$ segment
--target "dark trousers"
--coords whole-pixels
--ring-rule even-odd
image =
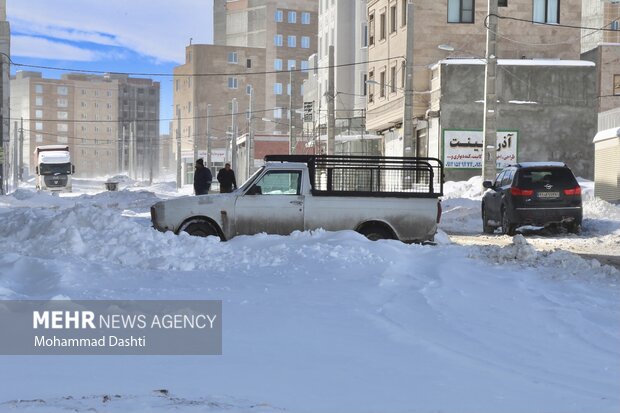
[[[228,186],[220,185],[220,193],[228,193],[232,192],[232,185],[226,185]]]

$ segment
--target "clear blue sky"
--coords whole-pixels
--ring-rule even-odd
[[[66,68],[75,70],[93,70],[113,72],[171,73],[174,67],[183,63],[185,47],[191,37],[194,43],[212,43],[212,0],[176,0],[172,1],[152,0],[7,0],[7,19],[11,26],[11,57],[15,63]],[[161,103],[160,118],[165,119],[172,117],[172,77],[147,76],[161,83]],[[47,70],[24,67],[12,67],[12,73],[16,70],[34,70],[43,72],[46,78],[58,78],[67,71]],[[163,121],[160,126],[161,133],[168,133],[168,121]]]

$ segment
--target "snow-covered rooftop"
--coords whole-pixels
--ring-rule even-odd
[[[582,60],[570,60],[548,59],[498,59],[497,61],[498,65],[505,66],[559,66],[582,67],[591,67],[596,66],[594,62]],[[453,58],[451,59],[446,59],[439,61],[439,64],[452,65],[485,65],[485,59],[481,58]]]

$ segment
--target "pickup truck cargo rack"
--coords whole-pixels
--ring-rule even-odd
[[[435,198],[443,195],[443,182],[444,178],[443,165],[439,159],[424,157],[349,156],[342,155],[268,155],[263,159],[267,162],[294,162],[307,164],[312,188],[312,194],[316,196],[362,196],[385,197],[424,197]]]

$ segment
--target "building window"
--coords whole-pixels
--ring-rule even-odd
[[[613,20],[615,21],[612,21],[610,26],[611,30],[619,30],[620,26],[619,21],[617,20]]]
[[[390,7],[390,33],[395,33],[397,29],[397,8],[396,4],[395,4]]]
[[[38,106],[43,106],[43,97],[41,96],[36,96],[35,99],[35,105]]]
[[[274,45],[278,47],[282,47],[283,45],[283,36],[279,34],[276,34],[274,37]]]
[[[362,74],[362,83],[361,85],[362,95],[365,96],[367,95],[367,81],[368,79],[367,74]]]
[[[176,91],[179,91],[180,85],[180,79],[176,79],[175,83],[175,87]]]
[[[283,11],[278,9],[275,13],[275,21],[278,22],[282,22],[283,20]]]
[[[290,97],[291,93],[291,84],[289,84],[291,83],[287,84],[287,95],[289,95]]]
[[[386,15],[385,13],[381,13],[380,15],[379,24],[380,40],[385,40],[386,36]]]
[[[107,96],[110,97],[112,96],[112,91],[107,91]]]
[[[368,27],[368,31],[369,35],[368,39],[368,43],[369,47],[374,45],[375,33],[375,17],[374,13],[370,14],[369,18]]]
[[[64,96],[68,95],[68,87],[64,86],[58,86],[57,89],[57,93]]]
[[[310,23],[310,18],[311,20],[310,13],[308,12],[302,12],[301,15],[301,23],[307,25],[311,24]]]
[[[66,124],[58,123],[57,126],[57,131],[60,132],[68,132],[68,125]]]
[[[43,135],[41,134],[35,134],[35,138],[37,143],[39,143],[43,142]]]
[[[309,67],[309,64],[307,60],[301,60],[301,63],[300,61],[302,71],[307,72]]]
[[[188,113],[191,113],[192,111],[192,102],[188,102],[188,106],[187,104],[188,109]]]
[[[273,113],[274,120],[275,119],[281,119],[282,117],[282,108],[274,108]]]
[[[297,15],[296,11],[289,11],[288,14],[288,23],[294,24],[294,22],[295,24],[297,19]]]
[[[281,69],[282,71],[282,59],[275,59],[274,62],[274,70],[280,71]]]
[[[228,88],[231,89],[237,89],[237,78],[235,77],[228,77]]]
[[[368,102],[370,103],[374,102],[374,71],[370,71],[368,77],[368,86],[369,84],[368,91]]]
[[[279,95],[283,94],[282,93],[282,83],[274,83],[274,94]]]
[[[306,36],[302,36],[301,39],[301,47],[304,48],[310,48],[310,37]]]
[[[541,23],[559,23],[559,0],[534,0],[533,11],[533,18],[534,22]]]
[[[68,137],[66,136],[57,136],[57,142],[60,143],[64,144],[68,143]]]
[[[397,82],[396,75],[397,71],[396,70],[396,66],[392,66],[390,69],[390,87],[391,93],[396,93],[397,88],[396,83]]]
[[[68,100],[65,98],[60,98],[58,99],[57,100],[57,106],[60,107],[68,107]]]
[[[246,59],[246,68],[252,68],[252,60],[250,59]]]
[[[252,86],[250,85],[246,85],[246,94],[249,95],[252,93]]]
[[[68,118],[68,112],[64,111],[58,111],[57,114],[57,119],[62,120],[67,120]]]
[[[287,38],[287,45],[292,48],[296,47],[296,36],[294,35],[289,35]]]
[[[43,85],[41,84],[36,84],[35,87],[35,93],[39,94],[43,93]]]
[[[239,63],[238,62],[237,57],[237,53],[235,52],[229,52],[228,55],[228,63],[235,64]]]
[[[448,0],[448,23],[474,23],[474,0]]]
[[[37,131],[43,130],[43,123],[41,122],[36,122],[35,125],[35,130],[39,130]]]
[[[382,71],[380,74],[380,97],[383,98],[385,97],[386,79],[386,75],[385,71]]]
[[[401,26],[406,26],[407,22],[407,13],[408,11],[407,6],[408,0],[401,0]]]
[[[498,0],[498,7],[508,7],[508,0]]]
[[[296,66],[296,60],[288,60],[288,64],[287,66],[289,71],[295,68]]]
[[[112,104],[111,103],[107,103],[106,105],[107,109],[111,109],[112,108]]]
[[[614,83],[614,95],[620,95],[620,75],[614,75],[614,79],[613,77]]]
[[[43,115],[43,111],[41,110],[35,110],[35,118],[40,119],[42,119]]]
[[[368,26],[366,22],[362,22],[361,33],[362,36],[361,39],[361,47],[367,47],[368,45]]]

